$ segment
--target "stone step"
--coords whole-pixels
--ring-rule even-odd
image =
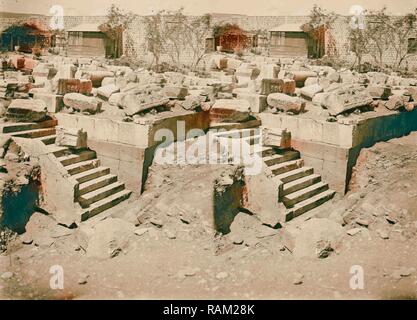
[[[303,161],[299,159],[298,160],[294,160],[281,163],[271,166],[269,168],[275,176],[276,175],[280,175],[289,171],[297,169],[303,166]]]
[[[299,152],[295,151],[287,151],[282,154],[277,153],[275,154],[263,157],[263,159],[264,163],[268,166],[270,166],[288,161],[295,160],[300,158],[300,156]]]
[[[321,181],[321,176],[318,174],[312,174],[298,179],[285,184],[284,183],[283,190],[283,195],[286,195],[300,190],[308,187]]]
[[[56,157],[59,157],[64,155],[70,152],[68,148],[67,147],[59,146],[58,146],[54,144],[50,144],[52,145],[47,145],[47,149],[49,153],[53,153]]]
[[[286,221],[290,221],[290,220],[307,212],[321,205],[329,200],[333,198],[336,192],[332,190],[327,190],[325,191],[320,193],[312,197],[297,204],[292,208],[287,211],[286,216]]]
[[[51,135],[42,137],[38,138],[35,138],[35,139],[40,141],[44,143],[46,145],[50,145],[55,143],[56,139],[56,135]]]
[[[83,152],[66,155],[64,155],[58,158],[58,159],[61,163],[63,166],[67,166],[73,164],[88,160],[91,160],[96,158],[96,152],[94,151],[88,150],[84,150]]]
[[[80,196],[78,199],[79,202],[82,207],[85,208],[96,202],[101,200],[118,192],[124,190],[125,186],[124,183],[116,182],[113,183],[108,185]]]
[[[308,199],[320,193],[329,189],[328,185],[329,184],[321,182],[312,185],[308,187],[284,196],[283,198],[283,202],[287,208],[292,207],[298,203]]]
[[[81,216],[81,221],[84,221],[112,207],[129,198],[132,192],[132,191],[127,190],[123,190],[121,191],[116,193],[112,195],[94,203],[87,209],[89,210],[84,211]]]
[[[108,174],[106,175],[100,176],[98,177],[82,183],[80,183],[79,188],[79,194],[80,196],[87,193],[91,192],[108,185],[113,183],[117,181],[117,176],[112,174]]]
[[[312,174],[314,173],[314,169],[311,167],[303,167],[293,170],[289,171],[285,173],[275,176],[274,179],[282,181],[283,183],[287,183]]]
[[[226,131],[233,130],[244,129],[251,128],[255,128],[260,126],[261,124],[261,120],[255,119],[254,120],[250,120],[245,122],[239,123],[215,123],[210,126],[210,129],[223,130],[228,130]]]
[[[3,124],[1,125],[3,134],[4,133],[12,133],[24,131],[29,131],[38,129],[49,128],[55,127],[57,125],[58,121],[54,119],[50,119],[52,120],[47,120],[42,122],[36,123],[9,123]]]
[[[72,177],[80,183],[84,183],[102,176],[108,175],[110,172],[110,168],[101,166],[95,168],[75,174]]]
[[[70,165],[66,166],[65,168],[71,176],[91,169],[96,168],[100,166],[100,161],[97,159],[92,159],[94,160],[89,160],[80,162]]]
[[[272,155],[276,154],[276,152],[275,148],[267,146],[262,146],[260,151],[258,151],[258,154],[262,156],[263,157],[271,156]]]
[[[53,135],[57,132],[56,131],[54,127],[52,128],[38,129],[23,131],[16,132],[10,134],[15,137],[28,138],[36,138],[48,136]]]
[[[260,129],[258,128],[248,128],[250,129],[231,130],[224,132],[219,132],[217,136],[221,138],[235,139],[248,138],[252,136],[256,136],[260,134]]]

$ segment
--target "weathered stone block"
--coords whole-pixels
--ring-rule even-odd
[[[104,77],[101,83],[102,88],[104,86],[106,86],[111,84],[115,84],[116,80],[116,78],[114,77]]]
[[[119,92],[120,90],[118,86],[114,84],[108,84],[97,89],[97,95],[105,100],[108,100],[112,94]]]
[[[210,111],[210,121],[214,123],[225,122],[240,122],[244,121],[248,119],[250,114],[250,107],[249,102],[239,99],[240,100],[226,99],[218,99],[213,106]]]
[[[113,77],[114,75],[114,73],[110,71],[90,71],[86,72],[88,75],[90,80],[91,80],[94,87],[100,87],[102,84],[103,79],[106,77]]]
[[[167,98],[172,99],[184,99],[187,94],[188,96],[188,90],[186,87],[178,86],[168,85],[163,88],[163,92]]]
[[[288,79],[284,79],[283,82],[282,93],[290,95],[293,95],[295,92],[296,87],[296,83],[295,80]]]
[[[351,110],[363,106],[368,106],[372,103],[373,99],[365,90],[365,88],[358,86],[346,86],[334,90],[326,94],[322,99],[322,106],[328,109],[330,114],[334,116]]]
[[[383,86],[373,85],[367,87],[367,91],[373,99],[381,99],[386,100],[391,94],[391,88]]]
[[[309,99],[310,100],[312,100],[316,94],[320,93],[324,90],[323,89],[319,84],[313,84],[313,85],[302,87],[304,88],[301,88],[300,92],[302,96]]]
[[[111,95],[108,101],[110,105],[115,106],[120,106],[121,104],[122,98],[128,93],[115,93]]]
[[[248,64],[249,63],[244,63],[236,70],[235,75],[238,78],[239,82],[243,82],[245,81],[240,81],[240,78],[245,79],[253,80],[257,78],[258,77],[260,73],[260,68],[259,70],[256,66]]]
[[[79,93],[80,81],[79,79],[59,79],[58,81],[58,85],[57,94],[62,95],[64,95],[68,93]]]
[[[267,106],[267,96],[254,93],[239,93],[237,96],[238,99],[244,100],[248,101],[250,106],[250,110],[255,113],[259,113],[265,110]]]
[[[91,114],[98,113],[101,109],[101,104],[98,100],[93,97],[89,97],[78,93],[69,93],[64,96],[64,103],[65,105],[81,112],[87,112]]]
[[[56,130],[56,144],[60,146],[68,147],[74,149],[82,149],[87,148],[87,132],[84,132],[83,129],[71,128],[65,128],[57,125]]]
[[[33,95],[34,99],[39,99],[45,102],[47,109],[48,113],[56,113],[60,111],[62,109],[63,105],[63,96],[61,95],[46,93],[38,92]]]
[[[59,64],[58,69],[57,77],[65,79],[73,79],[78,68],[71,64]]]
[[[124,109],[126,115],[131,116],[148,110],[160,106],[166,106],[169,101],[169,99],[164,96],[159,94],[149,95],[144,94],[140,95],[128,94],[123,96],[120,101],[119,106]]]
[[[45,103],[43,100],[35,99],[16,99],[12,101],[7,110],[6,117],[12,121],[23,122],[39,122],[45,119],[47,114],[47,108]]]
[[[319,80],[319,78],[317,77],[308,77],[305,81],[304,85],[306,86],[304,87],[316,84],[318,84]]]
[[[296,114],[303,112],[305,107],[305,102],[304,102],[300,99],[296,97],[292,97],[282,93],[274,93],[269,95],[268,94],[267,101],[268,105],[287,112],[292,112]]]
[[[397,110],[404,106],[404,101],[401,96],[394,95],[393,94],[385,104],[385,107],[390,110]]]
[[[86,95],[90,95],[92,91],[93,86],[92,85],[92,81],[90,80],[85,79],[81,79],[80,82],[79,89],[79,93]]]
[[[268,95],[274,93],[281,93],[283,89],[284,83],[285,82],[281,79],[271,79],[264,78],[261,82],[261,90],[260,94],[263,95]]]
[[[261,78],[274,79],[278,77],[278,74],[280,70],[279,66],[278,66],[275,64],[268,63],[266,64],[262,64],[260,69],[260,73],[259,77]]]

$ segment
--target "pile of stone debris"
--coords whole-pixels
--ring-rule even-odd
[[[277,58],[252,55],[240,57],[216,53],[208,56],[205,62],[205,69],[198,72],[171,72],[157,73],[141,68],[134,69],[128,66],[115,66],[104,60],[96,60],[89,58],[75,58],[56,56],[44,56],[35,60],[28,56],[11,55],[8,61],[2,64],[0,87],[1,116],[7,112],[8,117],[18,121],[42,121],[47,113],[64,112],[78,112],[88,115],[99,113],[104,109],[113,107],[120,111],[125,121],[134,121],[140,124],[140,118],[147,114],[154,114],[176,108],[189,111],[228,110],[233,121],[244,121],[248,113],[273,112],[285,112],[289,114],[298,114],[306,111],[306,104],[321,107],[331,122],[338,115],[371,110],[382,107],[392,110],[402,110],[413,111],[417,104],[417,80],[412,78],[403,78],[394,73],[390,75],[378,72],[357,73],[347,69],[337,70],[331,67],[313,65],[308,59]]]
[[[390,110],[403,110],[412,111],[417,105],[417,80],[413,78],[402,78],[396,72],[390,75],[379,72],[358,73],[347,69],[337,70],[331,67],[313,65],[308,59],[276,58],[256,56],[248,57],[243,61],[221,55],[216,55],[209,61],[210,77],[215,77],[230,83],[231,89],[229,93],[222,93],[221,98],[237,98],[242,109],[246,106],[253,112],[269,111],[274,112],[286,112],[290,114],[295,114],[306,112],[306,104],[311,104],[322,109],[322,114],[329,116],[329,121],[333,121],[339,115],[347,115],[353,112],[358,113],[383,107]]]

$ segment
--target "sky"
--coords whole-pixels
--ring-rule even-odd
[[[379,9],[386,6],[391,14],[402,14],[412,12],[412,8],[417,8],[417,0],[306,0],[87,0],[0,0],[0,12],[11,12],[41,14],[48,14],[51,7],[55,5],[59,5],[63,7],[65,15],[104,15],[112,3],[116,3],[119,7],[142,15],[147,14],[164,9],[173,10],[184,7],[186,13],[195,15],[207,13],[229,13],[264,16],[265,15],[307,15],[315,3],[326,9],[340,14],[349,15],[350,8],[355,5],[359,5],[365,9]]]

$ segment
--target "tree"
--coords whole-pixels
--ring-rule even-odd
[[[189,67],[194,70],[198,65],[205,53],[205,39],[209,32],[211,23],[211,15],[206,15],[199,17],[188,17],[184,15],[182,7],[179,10],[173,11],[162,10],[155,14],[145,17],[146,33],[147,45],[148,49],[152,54],[157,67],[160,63],[161,57],[165,54],[169,56],[172,63],[177,68],[181,66],[181,56],[183,52],[190,51],[193,57]]]
[[[417,29],[417,19],[416,14],[410,14],[403,16],[388,16],[386,13],[386,7],[378,11],[370,11],[367,15],[366,36],[369,40],[369,52],[381,69],[383,64],[383,56],[385,52],[392,49],[395,53],[395,58],[393,66],[396,70],[399,70],[406,59],[411,56],[408,52],[408,39],[413,36],[414,36]]]
[[[121,51],[123,31],[128,29],[135,16],[132,12],[126,12],[118,7],[114,4],[112,4],[108,12],[107,17],[107,21],[100,26],[100,30],[106,34],[110,39],[114,40],[115,45],[113,54],[115,57],[118,56]],[[132,41],[128,34],[126,34],[127,37],[126,42]]]
[[[200,17],[194,18],[189,22],[185,24],[186,31],[184,34],[184,36],[188,45],[193,53],[193,61],[191,67],[193,70],[197,68],[200,62],[205,55],[205,40],[208,34],[211,29],[212,18],[210,14],[207,14]]]
[[[389,33],[388,34],[389,40],[396,54],[394,67],[397,71],[400,69],[402,64],[407,58],[411,56],[408,52],[408,39],[416,34],[417,26],[417,8],[414,14],[408,14],[404,16],[396,17],[392,17],[389,19],[387,21]]]
[[[315,50],[315,56],[320,57],[324,55],[326,50],[326,34],[327,30],[331,29],[332,25],[335,21],[337,19],[337,15],[333,12],[328,12],[317,5],[314,5],[310,13],[309,17],[310,21],[302,26],[302,30],[308,33],[310,38],[314,41]],[[333,38],[329,38],[327,44],[329,50],[332,54],[336,54],[336,47]]]
[[[391,45],[390,36],[389,37],[390,30],[386,22],[391,18],[386,14],[386,6],[380,10],[376,11],[371,11],[367,12],[367,20],[365,31],[365,36],[368,40],[369,48],[369,52],[378,66],[379,66],[380,71],[383,67],[383,57],[384,53],[388,51]]]
[[[146,33],[146,37],[148,50],[153,54],[156,66],[158,66],[160,61],[161,56],[166,52],[165,44],[164,33],[161,27],[162,23],[162,16],[160,11],[156,14],[151,15],[145,17]]]
[[[365,30],[360,28],[350,28],[349,35],[349,40],[350,50],[354,53],[356,58],[354,63],[352,67],[353,67],[357,64],[357,68],[359,72],[361,71],[362,67],[362,61],[365,54],[369,53],[368,39]]]
[[[183,13],[183,9],[182,8],[176,11],[170,11],[162,10],[152,15],[145,17],[145,21],[147,38],[147,46],[149,51],[153,54],[155,63],[157,67],[159,66],[161,57],[164,53],[170,57],[172,64],[178,67],[180,63],[180,56],[184,49],[185,43],[183,35],[184,27],[184,21],[186,18]]]
[[[180,66],[181,58],[181,54],[186,48],[187,44],[184,35],[186,31],[187,17],[183,13],[183,8],[178,9],[180,10],[174,11],[167,11],[164,17],[162,28],[166,36],[167,51],[165,52],[170,56],[172,63],[178,67]]]

